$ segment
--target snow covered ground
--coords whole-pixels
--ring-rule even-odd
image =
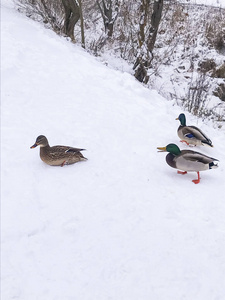
[[[157,153],[156,146],[166,146],[169,142],[177,143],[182,149],[186,147],[179,142],[176,132],[179,123],[174,119],[181,113],[180,109],[151,90],[145,88],[130,75],[107,68],[81,49],[15,11],[10,0],[2,0],[1,5],[1,180],[1,257],[2,279],[1,300],[17,299],[22,300],[143,300],[151,299],[158,300],[172,299],[177,300],[225,300],[224,286],[225,262],[225,203],[224,198],[225,170],[224,133],[186,113],[188,124],[198,125],[213,140],[214,148],[199,147],[195,149],[220,160],[218,169],[202,172],[200,184],[196,185],[191,181],[197,174],[179,175],[165,163],[165,153]],[[39,159],[39,149],[29,149],[39,134],[46,135],[51,145],[59,144],[87,148],[85,155],[89,161],[61,168],[47,166]]]
[[[213,6],[220,7],[225,7],[225,1],[223,0],[186,0],[186,2],[190,2],[196,4],[200,4]],[[185,2],[184,0],[183,2]]]

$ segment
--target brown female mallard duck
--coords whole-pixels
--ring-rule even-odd
[[[217,161],[217,159],[210,157],[207,156],[198,152],[190,150],[180,150],[178,146],[174,144],[169,144],[165,147],[158,147],[159,152],[169,152],[166,157],[166,161],[168,165],[174,168],[184,171],[184,172],[179,171],[176,173],[181,174],[185,174],[188,172],[197,172],[198,176],[198,178],[192,181],[196,184],[200,183],[200,178],[199,171],[202,171],[218,167],[219,166],[213,162]]]
[[[29,148],[34,148],[38,146],[40,146],[40,157],[42,161],[49,165],[54,166],[63,166],[66,164],[72,164],[81,161],[88,160],[79,152],[86,149],[72,148],[74,147],[64,146],[56,146],[50,147],[48,141],[46,137],[42,135],[41,135],[39,136],[38,136],[34,145]]]
[[[180,121],[180,125],[177,131],[178,135],[181,140],[181,142],[185,142],[188,146],[189,144],[197,146],[198,145],[207,145],[213,147],[212,142],[200,129],[194,126],[187,126],[186,123],[186,118],[184,114],[183,113],[179,115],[179,117],[175,119]]]

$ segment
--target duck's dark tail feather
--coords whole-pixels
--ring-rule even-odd
[[[211,140],[204,140],[203,139],[202,144],[206,145],[205,144],[211,147],[213,147],[212,142]]]
[[[218,164],[215,164],[214,162],[210,162],[212,163],[209,163],[209,169],[213,169],[218,167]]]
[[[70,153],[75,153],[86,150],[87,149],[74,148],[70,148],[64,152],[68,153],[72,152]]]

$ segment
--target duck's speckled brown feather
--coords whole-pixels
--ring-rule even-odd
[[[85,150],[86,149],[77,148],[66,146],[62,146],[58,145],[56,146],[50,147],[47,139],[45,136],[39,136],[36,141],[36,143],[30,148],[33,148],[39,145],[40,145],[40,157],[42,161],[49,165],[54,166],[62,166],[66,164],[73,164],[77,162],[87,160],[82,154],[81,151]]]

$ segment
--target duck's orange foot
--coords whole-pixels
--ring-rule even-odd
[[[185,143],[188,145],[190,144],[188,142],[184,140],[180,140],[180,142]]]
[[[183,171],[177,171],[177,173],[183,175],[188,173],[186,171],[182,172]]]
[[[193,183],[198,184],[200,181],[200,179],[199,179],[192,180]]]
[[[66,163],[66,161],[64,161],[61,165],[62,168]]]
[[[191,181],[194,183],[197,184],[200,182],[200,177],[199,172],[197,172],[198,176],[198,178]]]

